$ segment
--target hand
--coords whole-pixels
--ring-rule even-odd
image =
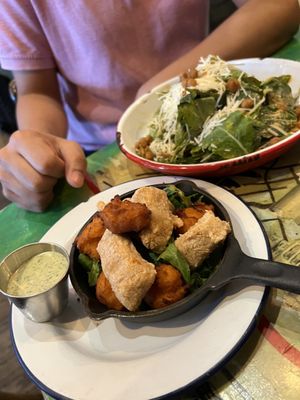
[[[47,207],[53,198],[53,189],[58,179],[64,177],[71,186],[76,187],[81,187],[84,182],[84,176],[86,169],[86,162],[84,154],[80,146],[76,143],[48,134],[31,131],[15,131],[11,136],[8,144],[0,150],[0,180],[2,187],[4,196],[17,204],[21,207],[33,211],[42,211]]]

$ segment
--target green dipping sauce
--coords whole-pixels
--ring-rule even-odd
[[[68,261],[61,253],[54,251],[47,251],[42,253],[41,253],[34,256],[22,264],[13,274],[8,281],[7,292],[9,295],[18,296],[29,296],[43,292],[51,288],[63,278],[68,268]]]

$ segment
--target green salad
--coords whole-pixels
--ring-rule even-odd
[[[291,75],[284,75],[273,77],[263,81],[251,76],[216,56],[210,56],[205,59],[201,59],[196,69],[182,75],[180,82],[172,85],[168,91],[160,94],[161,106],[149,124],[149,136],[140,140],[136,145],[136,152],[143,157],[160,162],[182,164],[201,163],[228,159],[244,155],[273,144],[287,137],[299,128],[299,106],[297,106],[297,98],[293,96],[289,83],[291,79]]]

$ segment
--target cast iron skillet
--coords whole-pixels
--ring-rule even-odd
[[[218,255],[215,264],[215,270],[203,285],[181,300],[169,306],[159,309],[151,310],[142,307],[141,311],[136,312],[111,310],[97,300],[95,296],[95,288],[88,287],[87,274],[78,262],[78,257],[79,253],[74,242],[73,243],[70,256],[70,279],[75,290],[83,303],[90,318],[97,321],[110,317],[114,317],[124,320],[143,323],[160,321],[174,317],[188,310],[199,303],[209,292],[218,290],[234,280],[243,280],[244,284],[249,286],[253,284],[275,287],[296,293],[300,293],[300,268],[298,267],[267,260],[262,260],[245,255],[242,251],[232,231],[228,236],[222,247],[218,249]],[[186,180],[183,180],[172,183],[188,195],[197,192],[201,194],[203,202],[214,205],[216,215],[225,220],[231,223],[230,218],[227,212],[220,202],[203,190],[198,188],[193,182]],[[131,197],[134,191],[121,195],[121,198]],[[168,184],[159,184],[154,186],[162,189]],[[93,215],[82,228],[81,230],[91,221]]]

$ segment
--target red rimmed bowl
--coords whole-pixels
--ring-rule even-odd
[[[138,99],[124,112],[118,124],[117,131],[117,142],[121,151],[125,154],[126,157],[141,166],[166,174],[186,176],[193,176],[214,177],[232,175],[238,174],[258,167],[274,159],[287,152],[300,138],[300,130],[294,133],[285,139],[275,144],[265,148],[248,154],[243,156],[221,161],[195,164],[174,164],[164,163],[148,160],[136,154],[135,149],[135,145],[140,138],[149,134],[148,124],[160,106],[159,93],[173,84],[178,82],[179,78],[177,77],[163,83]],[[255,58],[238,60],[230,62],[243,71],[260,79],[267,79],[268,77],[289,74],[293,77],[289,83],[295,96],[299,94],[300,84],[300,63],[295,61],[272,58],[268,58],[262,59]]]

